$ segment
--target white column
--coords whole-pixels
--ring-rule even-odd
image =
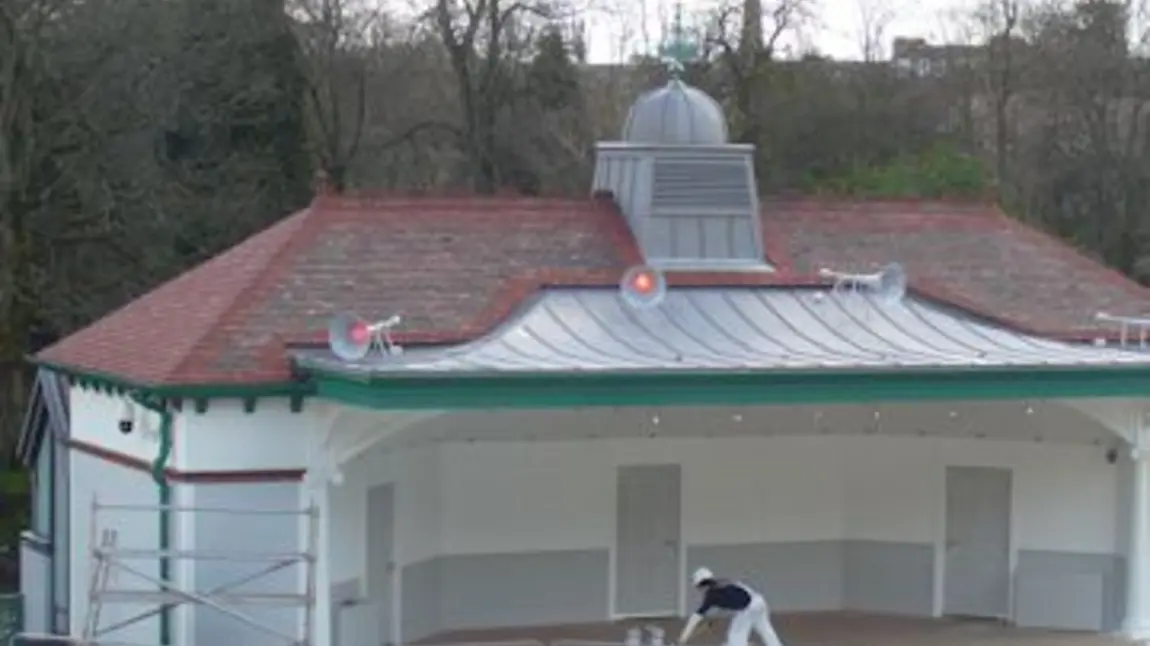
[[[1147,449],[1145,425],[1140,414],[1131,433],[1131,466],[1132,470],[1130,501],[1130,531],[1127,562],[1126,616],[1123,626],[1123,634],[1130,639],[1141,642],[1150,640],[1150,609],[1147,605],[1150,600],[1150,553],[1150,490],[1150,453]]]
[[[173,634],[182,636],[183,641],[176,641],[177,644],[196,644],[196,625],[197,609],[203,607],[197,604],[180,604],[174,611]],[[203,548],[195,544],[196,538],[195,526],[197,514],[193,512],[174,513],[173,525],[177,536],[176,541],[177,549],[192,551]],[[198,590],[196,579],[196,562],[193,558],[176,561],[173,569],[179,572],[180,587],[186,590]],[[196,508],[195,495],[196,484],[182,483],[173,486],[173,504],[188,509]]]
[[[305,636],[311,646],[332,646],[333,621],[331,604],[330,543],[330,490],[333,481],[342,481],[342,474],[331,447],[333,439],[339,428],[341,408],[334,407],[327,411],[323,421],[314,431],[314,435],[308,445],[307,468],[303,481],[304,497],[315,513],[314,528],[309,547],[314,553],[312,594],[315,594],[310,634]]]
[[[312,499],[318,513],[315,551],[316,559],[314,564],[316,585],[315,589],[314,626],[315,633],[312,637],[314,646],[331,646],[332,623],[330,563],[330,531],[329,527],[330,513],[330,487],[327,477],[323,477],[312,488]]]

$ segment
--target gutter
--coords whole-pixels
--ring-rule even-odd
[[[166,475],[166,470],[172,449],[172,433],[173,415],[170,409],[163,400],[150,400],[137,392],[130,394],[131,400],[148,410],[160,416],[158,452],[152,464],[151,473],[157,486],[159,503],[158,520],[159,577],[167,587],[163,592],[170,591],[171,571],[170,542],[171,526],[171,487]],[[170,646],[172,642],[172,604],[163,604],[160,611],[159,624],[159,642],[161,646]]]

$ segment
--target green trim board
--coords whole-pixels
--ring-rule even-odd
[[[30,358],[29,363],[64,376],[72,386],[118,395],[134,394],[147,400],[168,402],[179,411],[185,401],[192,401],[196,413],[206,412],[211,401],[221,399],[239,399],[243,401],[245,412],[254,412],[259,399],[286,397],[290,399],[292,412],[301,412],[303,401],[315,393],[313,384],[307,381],[221,384],[217,383],[157,385],[133,381],[111,374]]]
[[[317,396],[349,405],[378,409],[439,410],[486,408],[532,409],[620,406],[781,405],[792,404],[1050,398],[1127,397],[1150,396],[1150,366],[1127,367],[1033,368],[945,370],[914,369],[869,371],[855,370],[705,372],[699,371],[595,374],[545,373],[421,376],[397,375],[358,378],[338,373],[313,372]]]
[[[258,398],[287,396],[293,399],[293,410],[301,410],[303,399],[314,396],[354,406],[385,410],[427,410],[491,408],[559,408],[609,406],[748,405],[897,401],[1114,397],[1150,397],[1150,365],[1061,368],[1030,368],[748,371],[730,372],[681,371],[665,372],[463,374],[350,376],[346,373],[311,370],[308,381],[264,384],[210,384],[179,386],[144,386],[106,375],[93,374],[41,363],[44,368],[61,371],[78,386],[122,394],[135,393],[149,399],[176,402],[191,398],[202,413],[211,399],[240,398],[251,413]]]

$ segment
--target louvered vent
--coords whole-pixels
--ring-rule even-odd
[[[718,160],[661,159],[654,162],[651,206],[653,211],[691,209],[712,212],[748,211],[754,208],[754,194],[750,184],[751,178],[745,161],[741,159]]]

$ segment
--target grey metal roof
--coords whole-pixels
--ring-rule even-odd
[[[641,95],[630,108],[623,130],[623,140],[631,143],[669,145],[719,145],[727,143],[728,133],[724,113],[717,101],[704,92],[677,79],[673,79],[664,86]]]
[[[660,146],[648,147],[602,143],[597,148],[593,186],[595,190],[610,190],[623,213],[648,264],[667,267],[674,266],[686,269],[765,269],[761,216],[753,166],[753,147],[744,145],[673,147]]]
[[[1150,364],[1150,354],[1128,349],[1061,342],[1015,332],[911,296],[894,305],[883,305],[863,294],[834,296],[819,290],[787,288],[674,288],[657,308],[641,310],[629,308],[615,289],[567,289],[546,291],[515,317],[485,337],[470,343],[442,349],[409,348],[401,356],[385,357],[375,351],[359,362],[343,362],[325,349],[299,350],[295,357],[303,367],[367,374],[514,372],[589,372],[709,370],[874,370],[908,368],[1064,367]]]

